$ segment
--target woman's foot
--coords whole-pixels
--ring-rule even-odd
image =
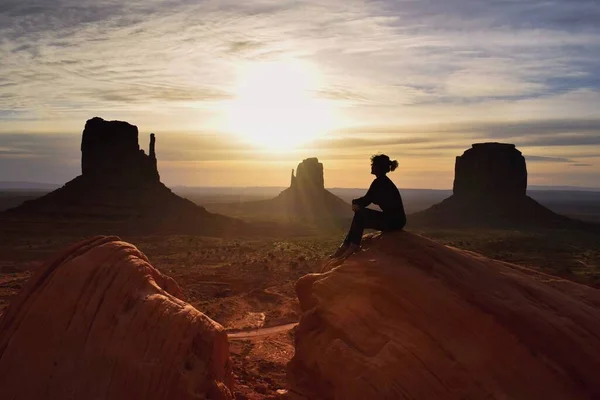
[[[353,243],[346,248],[346,250],[338,257],[342,258],[346,258],[350,256],[355,253],[359,252],[361,248],[360,245]]]
[[[350,246],[350,244],[344,243],[332,254],[329,257],[329,259],[332,259],[337,258],[344,254],[348,249]]]

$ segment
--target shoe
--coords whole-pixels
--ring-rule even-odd
[[[344,259],[360,251],[361,249],[360,245],[354,244],[354,243],[349,246],[348,246],[346,250],[340,257],[340,258],[344,258]]]
[[[344,254],[348,249],[351,246],[348,244],[342,244],[334,253],[329,256],[329,259],[332,259],[337,258]]]

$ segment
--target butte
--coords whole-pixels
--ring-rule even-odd
[[[425,226],[446,228],[463,227],[498,228],[589,228],[593,226],[555,213],[526,195],[528,177],[525,158],[514,144],[496,143],[479,143],[474,145],[461,156],[456,157],[453,195],[439,203],[425,210],[409,216],[409,224],[413,227]]]
[[[297,167],[296,171],[292,170],[290,186],[284,190],[276,197],[271,199],[231,204],[225,204],[213,205],[212,210],[235,216],[247,216],[258,219],[274,219],[291,222],[304,222],[310,224],[324,226],[334,226],[344,221],[353,215],[349,204],[326,189],[324,183],[324,166],[315,158],[309,158],[302,161]]]
[[[243,222],[217,214],[210,213],[204,208],[175,194],[161,182],[157,164],[155,134],[150,134],[149,155],[139,148],[138,128],[126,122],[118,121],[107,121],[96,117],[87,121],[82,135],[81,148],[81,174],[58,189],[39,198],[28,201],[17,207],[7,211],[5,215],[11,218],[57,222],[61,221],[76,224],[85,223],[86,227],[95,222],[119,226],[118,232],[133,230],[152,231],[160,230],[191,231],[195,233],[213,233],[238,232],[246,226]]]

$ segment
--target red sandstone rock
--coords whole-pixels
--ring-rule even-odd
[[[251,215],[255,218],[274,219],[284,219],[290,221],[304,223],[308,222],[312,224],[329,227],[342,225],[346,228],[352,215],[351,205],[324,188],[324,179],[323,164],[319,162],[317,158],[309,158],[299,163],[295,176],[292,170],[291,185],[276,197],[272,199],[229,204],[213,205],[211,210],[237,216]]]
[[[40,268],[23,289],[0,320],[0,399],[196,399],[201,398],[230,399],[233,385],[227,336],[222,327],[182,300],[182,292],[174,280],[163,275],[150,265],[146,257],[133,246],[113,237],[97,237],[74,245]]]
[[[317,158],[309,158],[302,161],[298,166],[296,172],[296,176],[292,173],[291,187],[297,187],[302,191],[307,192],[320,191],[324,191],[324,169],[323,164],[319,162]]]
[[[143,231],[214,234],[247,233],[255,229],[244,222],[209,212],[204,208],[175,194],[159,180],[155,146],[157,142],[153,133],[150,137],[149,156],[139,148],[137,127],[123,121],[106,121],[97,117],[87,121],[82,137],[82,174],[58,189],[39,198],[27,201],[15,208],[8,210],[5,215],[11,218],[37,220],[42,219],[98,222],[112,225],[111,232]]]
[[[525,196],[527,185],[527,172],[525,159],[520,151],[516,149],[515,144],[497,143],[478,143],[472,145],[472,148],[465,151],[462,156],[456,157],[455,176],[453,191],[455,195],[462,196]]]
[[[495,261],[474,253],[447,247],[407,232],[395,232],[364,242],[366,250],[354,255],[340,266],[324,274],[307,276],[298,282],[297,291],[304,314],[296,332],[296,353],[289,366],[290,390],[311,399],[578,399],[600,398],[600,294],[598,290],[562,280],[511,264]]]
[[[102,181],[122,181],[136,184],[160,181],[155,153],[155,137],[151,134],[149,151],[150,155],[146,155],[139,147],[138,138],[138,127],[123,121],[106,121],[98,117],[87,120],[82,136],[81,148],[82,156],[82,176]]]
[[[600,226],[574,220],[555,213],[526,195],[527,181],[527,172],[525,159],[513,144],[497,143],[480,143],[465,151],[463,155],[456,158],[453,195],[441,202],[423,211],[408,216],[408,226],[413,227],[423,227],[454,228],[458,227],[531,228],[568,228],[600,230]]]

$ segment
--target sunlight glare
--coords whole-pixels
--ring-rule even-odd
[[[275,62],[261,62],[250,65],[241,72],[236,90],[236,97],[229,108],[227,117],[230,130],[253,145],[271,150],[291,150],[309,142],[325,134],[332,126],[332,110],[328,103],[313,97],[319,86],[318,75],[315,70],[297,60],[287,60]]]

